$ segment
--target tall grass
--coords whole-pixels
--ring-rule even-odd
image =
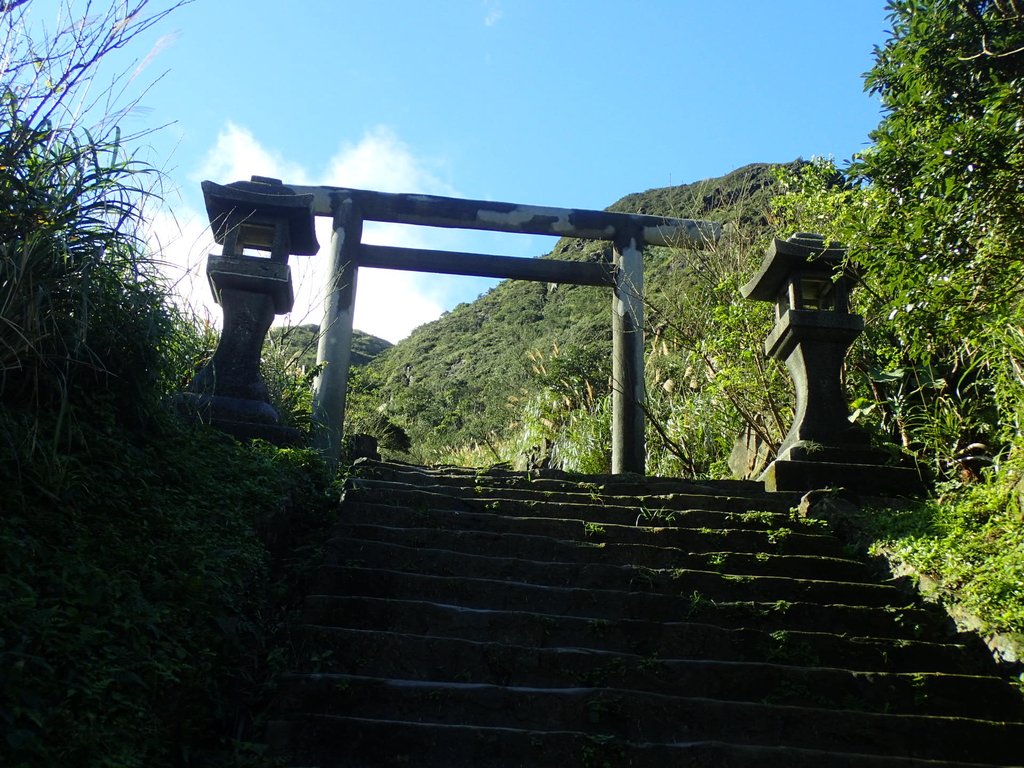
[[[119,129],[109,120],[120,113],[113,105],[118,86],[97,95],[89,86],[101,59],[126,44],[169,11],[147,14],[145,1],[113,5],[89,19],[67,20],[58,32],[42,39],[32,39],[25,15],[33,3],[0,5],[0,35],[4,44],[0,73],[0,403],[10,409],[67,416],[74,408],[110,411],[120,417],[138,421],[154,397],[170,388],[183,339],[190,333],[168,304],[154,259],[140,236],[144,206],[156,172],[133,160]],[[101,119],[90,127],[85,120],[99,112]]]

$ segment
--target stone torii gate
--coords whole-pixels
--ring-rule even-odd
[[[238,182],[219,189],[265,185],[269,199],[307,199],[313,216],[331,217],[333,232],[330,243],[331,275],[317,352],[321,370],[314,386],[312,419],[316,447],[333,463],[341,453],[358,267],[370,267],[608,287],[612,288],[613,376],[612,473],[644,473],[646,453],[644,432],[643,279],[643,250],[646,245],[705,244],[719,240],[722,228],[718,223],[685,219],[545,207],[414,194],[397,194],[335,187],[290,185],[254,176],[252,182]],[[363,221],[568,237],[612,242],[612,260],[591,263],[369,245],[361,242]]]

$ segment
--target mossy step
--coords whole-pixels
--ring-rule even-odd
[[[307,597],[302,624],[292,628],[300,671],[282,679],[281,719],[272,728],[272,740],[298,748],[294,759],[315,765],[566,766],[868,766],[1005,765],[1014,761],[1024,726],[984,720],[1022,715],[1013,689],[988,676],[990,662],[934,612],[910,606],[904,593],[872,579],[870,569],[850,559],[839,540],[791,517],[795,494],[764,495],[754,484],[703,484],[635,477],[615,478],[431,469],[363,462],[343,506],[317,587],[327,593]]]
[[[365,500],[392,503],[402,503],[418,506],[427,505],[454,509],[463,508],[467,502],[501,502],[510,507],[516,502],[614,508],[668,512],[695,509],[739,513],[753,511],[762,511],[787,514],[794,506],[789,498],[767,495],[754,498],[681,493],[657,495],[629,496],[604,496],[592,493],[570,493],[521,489],[488,489],[482,486],[466,488],[452,488],[444,486],[423,486],[357,478],[350,481],[344,497],[347,502]]]
[[[543,535],[559,539],[573,539],[595,543],[636,543],[681,548],[691,551],[719,551],[723,550],[795,554],[815,554],[836,557],[845,556],[843,545],[833,536],[800,526],[773,529],[627,525],[607,523],[595,524],[576,519],[549,517],[518,517],[486,512],[464,512],[428,509],[420,510],[399,506],[355,504],[344,508],[342,522],[333,535],[344,535],[344,526],[359,523],[416,528],[435,528],[441,530],[473,530],[507,534]]]
[[[533,731],[553,730],[583,732],[629,741],[680,743],[704,739],[751,745],[780,744],[798,748],[934,759],[1011,763],[1019,759],[1024,736],[1024,724],[987,721],[958,717],[887,714],[716,700],[614,688],[543,688],[377,678],[348,675],[311,675],[287,691],[282,703],[292,711],[476,726],[485,728],[508,727]]]
[[[708,570],[660,569],[578,564],[559,565],[535,561],[488,558],[471,564],[477,567],[468,571],[455,569],[455,560],[442,550],[407,547],[402,560],[390,561],[386,558],[365,560],[359,565],[350,558],[342,559],[342,565],[324,565],[319,570],[315,587],[321,593],[345,593],[352,569],[363,571],[381,570],[385,574],[399,573],[425,578],[421,583],[432,594],[484,594],[513,585],[515,589],[545,590],[536,594],[557,596],[547,590],[571,590],[565,597],[580,605],[596,604],[604,600],[620,602],[624,599],[619,593],[654,598],[665,597],[664,611],[678,612],[678,597],[689,598],[695,591],[712,600],[754,600],[762,602],[814,602],[883,607],[902,604],[905,599],[901,591],[892,586],[866,583],[803,579],[783,576],[737,575]],[[645,601],[651,608],[660,604],[660,600]],[[343,558],[350,551],[342,549]]]
[[[738,528],[737,527],[768,529],[784,526],[812,529],[822,528],[798,519],[788,512],[759,510],[749,511],[723,511],[701,496],[698,500],[704,504],[667,509],[630,504],[621,505],[597,503],[592,501],[538,500],[522,500],[474,496],[454,497],[437,494],[423,494],[415,491],[387,492],[355,490],[346,493],[346,505],[399,506],[420,511],[479,512],[525,517],[571,519],[595,523],[667,526]]]
[[[777,577],[732,577],[709,571],[684,571],[664,578],[665,589],[661,590],[658,577],[640,578],[622,588],[600,585],[600,580],[568,585],[537,583],[525,572],[518,578],[487,578],[454,574],[438,575],[409,570],[343,565],[321,567],[317,575],[316,588],[322,594],[370,594],[374,596],[413,596],[429,600],[438,599],[495,608],[528,608],[544,612],[614,618],[670,618],[682,616],[692,607],[694,593],[709,601],[751,601],[780,604],[796,602],[855,605],[884,609],[897,604],[902,594],[893,587],[835,582],[818,582]],[[535,569],[538,580],[544,578],[543,569]]]
[[[290,765],[326,768],[386,768],[415,765],[419,768],[509,768],[513,766],[558,766],[562,768],[595,768],[603,765],[618,768],[663,768],[680,765],[689,768],[995,768],[992,763],[920,760],[914,758],[830,752],[774,745],[740,745],[704,740],[670,744],[648,742],[632,743],[583,732],[545,730],[533,731],[505,727],[491,728],[463,725],[442,725],[369,718],[310,714],[300,723],[283,720],[270,721],[267,738],[279,755],[292,755]]]
[[[322,673],[331,672],[367,676],[541,687],[615,687],[713,699],[893,713],[967,716],[982,719],[1024,719],[1024,700],[1008,683],[996,677],[925,673],[861,672],[835,668],[797,666],[773,663],[664,658],[655,654],[645,656],[586,647],[540,647],[373,630],[335,629],[329,633],[315,631],[299,643],[312,653],[298,671]]]
[[[524,634],[538,635],[537,647],[574,645],[665,657],[770,662],[815,666],[833,666],[861,671],[952,672],[972,672],[964,658],[964,645],[825,631],[763,628],[762,617],[750,613],[748,623],[726,628],[694,618],[660,616],[638,610],[632,605],[617,611],[604,606],[592,611],[570,605],[552,606],[513,600],[505,607],[487,608],[464,599],[459,606],[421,599],[399,592],[393,599],[367,583],[355,586],[353,597],[376,597],[385,601],[396,600],[395,608],[379,610],[375,617],[352,615],[353,601],[351,597],[312,595],[305,601],[304,622],[327,627],[381,629],[442,636],[490,639],[466,630],[466,613],[478,612],[467,622],[472,626],[482,618],[485,626],[499,623],[510,629],[507,634],[498,636],[501,642],[530,645]],[[405,610],[422,610],[423,614],[401,617],[395,625],[380,625],[377,618],[396,613],[399,605]],[[529,619],[523,629],[508,626],[510,616]],[[447,626],[437,621],[445,612],[453,623]]]
[[[392,462],[375,462],[367,460],[357,463],[355,476],[415,484],[464,486],[483,485],[490,487],[520,487],[579,492],[602,492],[610,495],[631,496],[665,493],[683,493],[736,496],[764,496],[766,492],[763,482],[738,480],[691,480],[682,478],[625,474],[618,475],[571,473],[558,470],[520,471],[496,468],[433,467]],[[801,495],[797,493],[776,494],[772,495],[789,498],[795,506]]]
[[[800,495],[768,493],[762,489],[754,494],[740,487],[702,485],[681,481],[671,483],[589,484],[544,480],[521,482],[491,482],[478,478],[470,479],[408,476],[380,477],[355,476],[348,479],[347,488],[355,490],[415,490],[462,498],[480,497],[546,501],[578,501],[619,506],[634,506],[646,500],[657,506],[677,504],[679,500],[693,499],[697,507],[725,508],[731,505],[758,505],[784,512],[800,503]]]
[[[923,623],[934,618],[934,613],[913,608],[885,610],[853,606],[800,603],[716,602],[692,595],[686,613],[663,623],[646,619],[613,620],[543,613],[533,610],[501,610],[460,606],[449,602],[350,595],[310,595],[305,602],[304,619],[307,623],[487,640],[499,639],[503,642],[534,646],[577,645],[649,655],[654,654],[694,657],[713,652],[715,646],[705,646],[702,636],[691,625],[715,628],[705,632],[712,642],[720,636],[737,639],[727,631],[755,626],[762,636],[787,632],[818,632],[824,625],[840,636],[875,638],[878,642],[915,640]],[[940,647],[953,646],[943,659],[956,662],[942,670],[981,674],[990,670],[991,660],[986,656],[964,655],[965,643],[978,650],[985,649],[981,641],[971,635],[963,636],[936,632],[925,636]]]
[[[784,578],[829,583],[862,584],[873,591],[881,588],[860,563],[831,558],[789,557],[766,555],[761,558],[717,553],[693,557],[685,565],[679,557],[672,560],[672,568],[610,562],[598,556],[588,561],[561,561],[556,558],[539,559],[536,553],[525,549],[513,556],[464,547],[469,542],[460,537],[453,541],[437,541],[438,547],[409,546],[396,534],[395,543],[345,537],[332,538],[327,545],[325,565],[358,565],[364,567],[388,567],[437,575],[468,574],[478,578],[517,579],[539,583],[572,586],[593,586],[622,589],[632,587],[648,591],[659,589],[678,592],[678,583],[689,572],[714,572],[725,578]],[[883,586],[890,601],[901,594]],[[455,545],[461,549],[441,548]]]
[[[327,547],[327,562],[332,565],[360,560],[359,547],[401,547],[445,549],[457,556],[461,554],[471,557],[530,559],[556,563],[597,563],[614,566],[701,569],[740,574],[788,575],[811,574],[816,578],[853,581],[879,581],[862,562],[844,557],[717,550],[691,552],[685,549],[641,544],[598,543],[536,535],[501,533],[473,530],[447,531],[430,528],[402,528],[385,525],[344,524],[336,527]]]

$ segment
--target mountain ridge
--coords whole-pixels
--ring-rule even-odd
[[[560,382],[594,400],[609,391],[611,338],[610,291],[601,288],[505,280],[473,301],[460,304],[434,321],[422,325],[352,377],[348,430],[377,433],[388,449],[386,435],[397,429],[408,436],[412,451],[406,457],[421,461],[437,461],[468,445],[483,450],[484,460],[496,461],[508,458],[497,444],[508,441],[517,430],[524,402],[536,394],[541,385]],[[628,194],[605,209],[610,211],[690,218],[713,218],[734,229],[762,232],[769,225],[765,216],[775,179],[774,164],[754,163],[717,178]],[[694,268],[679,253],[695,253],[692,247],[677,249],[650,246],[644,254],[649,293],[680,293]],[[607,243],[561,238],[544,258],[588,260],[609,257]],[[648,338],[657,336],[657,318],[648,317]]]

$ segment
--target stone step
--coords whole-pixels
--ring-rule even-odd
[[[787,527],[820,532],[805,521],[796,519],[791,513],[766,510],[740,511],[727,511],[713,507],[713,500],[705,500],[706,506],[671,509],[633,505],[558,500],[536,501],[474,495],[460,497],[416,492],[382,493],[375,490],[355,489],[346,492],[346,502],[353,504],[363,504],[391,507],[400,506],[422,511],[434,509],[462,512],[480,512],[500,514],[512,517],[527,517],[569,519],[595,523],[608,523],[626,525],[664,526],[761,529]]]
[[[396,463],[367,461],[359,464],[359,477],[404,483],[420,486],[430,485],[464,487],[517,488],[576,493],[597,493],[612,496],[627,496],[634,497],[673,494],[762,498],[768,496],[787,499],[792,507],[799,503],[800,493],[766,493],[763,483],[755,481],[721,480],[693,480],[663,477],[640,477],[632,475],[591,475],[565,472],[558,470],[542,470],[530,473],[497,468],[483,469],[471,469],[455,467],[428,467]]]
[[[749,600],[766,603],[823,602],[872,607],[888,607],[887,598],[899,592],[891,588],[855,584],[844,590],[842,584],[827,582],[807,582],[775,577],[739,577],[740,581],[712,572],[684,572],[677,582],[677,591],[669,593],[650,590],[651,580],[638,581],[631,589],[575,585],[563,586],[513,580],[463,577],[455,574],[437,575],[402,570],[348,566],[323,566],[319,571],[316,585],[322,594],[359,594],[377,596],[411,597],[429,600],[445,600],[472,607],[489,606],[507,610],[526,609],[558,614],[583,615],[599,618],[668,618],[685,616],[692,607],[695,592],[703,600]]]
[[[517,517],[491,512],[465,512],[437,509],[417,509],[399,506],[354,504],[347,505],[340,526],[348,526],[359,523],[414,528],[431,528],[442,531],[465,530],[487,531],[491,533],[547,536],[558,539],[571,539],[594,543],[641,544],[678,548],[693,552],[712,552],[729,551],[755,553],[804,554],[841,558],[846,554],[839,541],[832,536],[795,528],[764,529],[744,528],[721,529],[710,527],[659,527],[587,522],[582,520],[550,517]],[[348,531],[343,529],[336,535],[347,535]]]
[[[421,723],[382,719],[307,714],[305,722],[272,721],[267,739],[282,752],[292,751],[299,764],[331,768],[374,768],[415,765],[419,768],[509,768],[513,766],[558,766],[562,768],[662,768],[685,765],[689,768],[994,768],[993,764],[957,760],[949,761],[800,749],[788,746],[748,745],[699,740],[669,744],[625,742],[582,731],[531,731],[507,727],[485,728],[479,726]]]
[[[636,652],[646,655],[659,652],[651,637],[665,643],[685,624],[701,624],[728,631],[753,626],[765,633],[816,632],[826,625],[834,634],[900,641],[916,638],[922,612],[926,621],[934,614],[911,608],[887,610],[852,606],[799,603],[715,602],[692,595],[686,613],[661,623],[647,618],[613,621],[588,617],[540,613],[535,610],[501,610],[460,606],[450,602],[349,595],[310,595],[305,602],[304,621],[317,624],[463,637],[470,639],[494,639],[525,645],[584,644],[595,647]],[[925,634],[932,643],[953,644],[958,654],[967,645],[981,650],[984,644],[972,636],[954,636],[947,633]],[[957,671],[980,673],[982,666],[956,666]],[[693,656],[695,651],[677,650],[676,655]]]
[[[374,629],[470,639],[486,639],[518,645],[587,647],[650,656],[735,661],[760,661],[809,666],[830,666],[862,671],[876,671],[973,673],[979,670],[966,666],[963,645],[806,629],[764,629],[760,623],[725,627],[692,619],[637,616],[608,617],[608,609],[597,609],[606,615],[594,616],[571,607],[559,614],[546,607],[496,607],[487,601],[472,605],[426,601],[384,589],[362,588],[350,596],[311,595],[306,601],[304,622],[323,627]],[[373,614],[357,615],[351,612],[354,606],[369,604],[358,597],[378,598]],[[411,610],[414,605],[421,606],[408,616],[396,616],[400,610]],[[446,617],[453,621],[449,625],[440,622]]]
[[[824,767],[912,768],[1019,764],[1024,704],[1016,691],[994,676],[981,640],[952,632],[947,618],[921,606],[850,554],[836,538],[790,513],[800,498],[793,494],[765,495],[756,484],[672,480],[416,467],[384,462],[359,462],[360,477],[352,480],[301,619],[291,627],[296,665],[281,679],[279,709],[267,736],[280,755],[291,752],[291,766],[582,766]]]
[[[563,590],[566,599],[578,605],[612,602],[621,604],[633,595],[641,596],[647,608],[678,614],[680,607],[678,597],[688,601],[695,592],[711,600],[751,600],[761,602],[814,602],[881,607],[902,604],[906,598],[901,591],[890,585],[806,579],[779,576],[739,575],[706,570],[656,569],[596,564],[554,564],[517,559],[477,558],[474,570],[460,570],[444,550],[406,547],[400,560],[384,557],[367,559],[369,551],[361,550],[362,565],[353,565],[353,550],[339,546],[340,565],[323,565],[318,572],[315,588],[323,594],[344,594],[351,569],[398,573],[425,577],[424,586],[434,594],[444,594],[455,588],[460,595],[513,588],[519,590]]]
[[[290,711],[365,718],[540,731],[591,732],[606,738],[632,742],[681,743],[708,740],[756,746],[776,744],[779,732],[787,734],[787,745],[797,748],[946,760],[966,760],[1009,764],[1019,759],[1024,737],[1024,725],[953,717],[876,713],[717,700],[615,688],[570,687],[520,687],[364,677],[336,674],[304,676],[284,691],[283,702]]]
[[[309,628],[305,639],[299,641],[309,656],[299,672],[337,672],[368,677],[396,677],[415,680],[435,680],[526,687],[612,687],[724,700],[891,713],[967,716],[979,719],[1024,718],[1024,699],[995,677],[929,673],[858,672],[845,669],[760,662],[665,658],[655,653],[647,656],[592,648],[551,646],[543,647],[374,630]]]
[[[566,564],[596,564],[639,568],[705,570],[741,575],[801,576],[825,580],[878,583],[878,576],[861,562],[844,557],[717,550],[694,552],[678,548],[645,544],[598,543],[538,535],[514,534],[472,530],[438,530],[431,528],[408,528],[383,525],[341,524],[335,528],[327,550],[328,564],[358,564],[362,558],[358,548],[368,548],[382,553],[386,547],[445,550],[455,557],[508,558]],[[400,558],[400,549],[393,555]]]
[[[579,542],[561,541],[546,537],[503,535],[484,532],[459,532],[455,535],[437,534],[429,545],[424,541],[425,533],[433,529],[377,528],[366,539],[355,536],[361,531],[349,529],[349,535],[332,538],[327,544],[327,565],[403,562],[413,554],[427,551],[440,552],[449,571],[487,575],[484,569],[494,561],[494,567],[511,568],[519,561],[540,562],[555,570],[570,571],[577,567],[640,571],[655,569],[667,571],[682,570],[710,570],[726,574],[776,576],[865,583],[877,583],[877,577],[861,562],[844,558],[722,552],[690,553],[675,549],[626,544],[627,550],[622,552],[619,545],[607,544],[603,547],[579,546]],[[420,543],[414,547],[405,544],[412,536]]]
[[[344,497],[346,501],[368,501],[416,506],[426,503],[441,508],[463,508],[470,505],[497,501],[511,509],[518,505],[530,506],[553,504],[598,510],[614,508],[640,513],[646,510],[651,513],[691,510],[705,510],[737,514],[748,512],[758,512],[788,515],[794,505],[789,497],[781,498],[770,495],[755,497],[711,496],[707,495],[678,493],[641,496],[612,496],[595,493],[572,493],[514,488],[427,486],[359,478],[350,480]]]

